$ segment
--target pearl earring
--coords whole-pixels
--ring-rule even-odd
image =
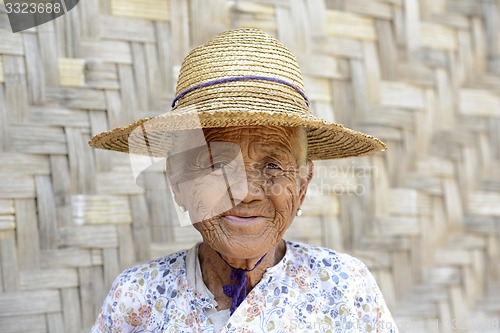
[[[298,217],[302,215],[302,210],[299,208],[296,213],[297,218]]]
[[[186,212],[186,208],[182,205],[179,205],[179,210],[182,212]]]

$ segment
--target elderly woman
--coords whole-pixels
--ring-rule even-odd
[[[191,52],[182,64],[172,111],[163,115],[139,120],[124,128],[115,129],[95,136],[89,143],[94,147],[155,157],[166,157],[166,172],[179,214],[187,216],[204,240],[192,248],[125,270],[114,282],[91,332],[398,332],[380,290],[366,266],[356,258],[328,249],[284,240],[283,235],[296,216],[300,216],[308,185],[313,175],[313,160],[365,155],[384,150],[386,146],[378,139],[317,118],[310,111],[298,65],[292,53],[275,39],[256,29],[239,29],[221,34]]]

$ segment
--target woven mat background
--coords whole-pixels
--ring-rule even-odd
[[[63,17],[28,31],[12,34],[0,0],[0,234],[0,327],[2,332],[88,332],[113,279],[126,267],[190,246],[200,239],[194,229],[177,227],[169,194],[136,187],[126,154],[90,150],[86,142],[98,132],[168,110],[181,61],[188,51],[216,34],[233,27],[258,27],[279,38],[298,55],[314,114],[381,137],[390,148],[375,157],[317,163],[317,172],[301,217],[296,219],[286,237],[349,252],[365,261],[377,279],[402,332],[500,332],[500,1],[492,0],[189,0],[85,0]]]

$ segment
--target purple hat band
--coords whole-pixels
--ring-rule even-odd
[[[254,80],[264,80],[283,84],[288,86],[292,88],[298,92],[302,96],[306,102],[307,106],[311,105],[310,104],[309,99],[301,89],[295,85],[288,82],[279,78],[263,76],[254,75],[250,75],[246,76],[239,76],[217,79],[198,84],[184,90],[177,95],[170,106],[175,107],[180,99],[190,92],[191,92],[200,88],[206,87],[217,84],[231,82],[235,81]]]

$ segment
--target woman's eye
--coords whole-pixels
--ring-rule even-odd
[[[211,167],[213,168],[211,169],[218,170],[216,169],[221,169],[227,166],[228,165],[224,162],[216,162],[214,163],[213,163]]]
[[[270,169],[280,170],[281,168],[281,167],[274,163],[269,163],[265,166]]]

